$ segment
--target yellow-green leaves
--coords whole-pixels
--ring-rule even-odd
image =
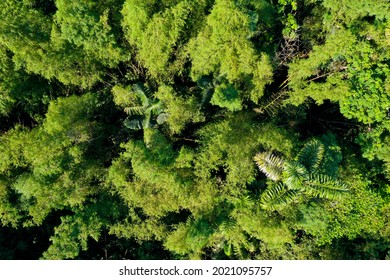
[[[97,60],[105,66],[114,67],[122,60],[121,51],[116,44],[115,37],[109,24],[109,18],[110,8],[108,5],[102,12],[98,2],[102,1],[71,1],[57,0],[56,3],[57,10],[54,16],[54,22],[51,35],[53,43],[59,48],[63,48],[63,45],[71,44],[76,48],[82,48],[85,56]]]
[[[236,82],[247,77],[253,78],[253,83],[255,86],[254,93],[249,94],[250,99],[255,102],[263,95],[264,86],[271,81],[272,73],[272,68],[266,54],[262,54],[257,52],[250,38],[252,35],[250,15],[243,10],[236,6],[234,1],[229,0],[227,1],[216,1],[209,16],[207,17],[206,24],[202,31],[198,33],[196,38],[191,39],[189,46],[189,52],[192,63],[191,74],[193,80],[197,80],[206,75],[214,74],[226,76],[227,80],[232,83]]]
[[[186,60],[185,45],[193,33],[197,29],[204,14],[204,9],[206,4],[206,0],[198,1],[191,0],[177,1],[149,1],[143,2],[132,0],[126,0],[122,11],[123,19],[122,23],[126,37],[129,43],[137,48],[138,52],[138,58],[143,65],[148,69],[151,76],[158,81],[172,82],[173,77],[181,72]]]
[[[199,122],[204,120],[203,114],[201,113],[199,105],[197,99],[188,92],[181,95],[178,93],[176,93],[172,87],[165,85],[161,85],[155,95],[162,103],[163,109],[167,116],[166,121],[172,133],[180,133],[187,124]]]

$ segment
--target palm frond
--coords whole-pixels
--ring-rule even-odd
[[[224,245],[224,252],[226,256],[230,257],[232,255],[233,247],[232,243],[230,242],[225,242]]]
[[[262,152],[255,155],[254,160],[260,170],[269,178],[274,181],[278,181],[282,178],[281,177],[284,167],[284,160],[281,158],[269,152]]]
[[[285,166],[284,167],[283,177],[283,181],[287,186],[290,189],[301,189],[304,180],[307,179],[308,174],[307,170],[304,165],[303,165],[299,162],[286,162]]]
[[[133,91],[137,98],[138,99],[137,106],[126,107],[124,110],[126,114],[131,115],[144,115],[147,109],[148,110],[150,106],[150,101],[148,97],[145,93],[145,91],[144,87],[140,84],[136,84],[134,85],[133,86]]]
[[[141,102],[143,108],[148,108],[150,104],[149,105],[150,101],[149,98],[146,94],[147,89],[140,84],[137,84],[133,85],[133,90],[136,95]]]
[[[327,175],[319,174],[311,174],[309,180],[305,184],[305,190],[308,194],[322,198],[331,199],[335,199],[339,198],[344,195],[349,191],[348,185]]]
[[[151,112],[145,112],[145,116],[143,122],[142,121],[143,128],[150,128],[151,126]]]
[[[304,165],[309,173],[315,172],[319,167],[323,159],[324,153],[324,145],[319,141],[315,139],[313,139],[304,145],[304,146],[299,153],[297,157],[297,161]]]
[[[225,236],[229,236],[236,228],[237,224],[236,225],[236,221],[232,220],[227,220],[223,222],[222,222],[219,227],[220,232]]]
[[[162,103],[159,101],[155,103],[150,105],[147,109],[146,107],[145,113],[149,113],[149,112],[155,115],[157,115],[161,113],[162,111]]]
[[[281,91],[271,95],[264,105],[259,108],[255,108],[258,110],[256,111],[262,113],[267,111],[268,115],[272,116],[276,115],[282,106],[286,96],[287,96],[287,91]]]
[[[300,191],[298,190],[292,190],[287,188],[284,184],[280,183],[271,186],[267,188],[265,192],[262,195],[261,200],[261,204],[264,209],[273,211],[274,210],[278,210],[291,203],[296,199],[297,195]]]
[[[145,113],[145,107],[143,106],[134,106],[132,107],[126,107],[124,110],[125,113],[129,115],[144,115]]]

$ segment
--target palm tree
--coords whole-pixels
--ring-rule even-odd
[[[263,208],[269,210],[277,210],[298,200],[302,195],[330,199],[336,199],[348,191],[348,188],[346,184],[322,172],[321,167],[324,160],[324,155],[325,149],[323,144],[317,140],[312,140],[306,143],[294,160],[286,160],[269,152],[260,152],[253,158],[259,168],[267,177],[273,181],[264,192],[261,199]]]
[[[152,98],[152,94],[141,84],[134,84],[133,87],[133,91],[137,98],[138,101],[139,102],[130,107],[126,107],[123,111],[134,118],[127,118],[124,123],[125,126],[131,129],[138,130],[140,129],[152,127],[152,123],[151,120],[153,115],[157,116],[157,123],[159,124],[164,123],[167,119],[167,114],[163,112],[163,107],[161,102]],[[138,118],[133,116],[140,116]]]

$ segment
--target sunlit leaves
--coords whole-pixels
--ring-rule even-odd
[[[281,177],[283,171],[284,165],[284,160],[281,158],[271,153],[267,152],[261,152],[263,153],[258,153],[254,158],[254,160],[261,171],[266,174],[267,177],[274,181],[279,181]]]
[[[288,189],[284,184],[280,183],[277,184],[273,185],[272,185],[268,188],[267,189],[262,196],[262,200],[261,200],[263,208],[271,211],[281,209],[282,207],[287,205],[293,202],[297,199],[297,195],[299,194],[299,190],[292,189]]]
[[[322,164],[324,160],[325,149],[323,144],[319,141],[314,139],[306,143],[297,156],[295,160],[285,160],[280,158],[269,152],[259,153],[253,158],[259,168],[267,177],[276,182],[269,185],[262,195],[262,204],[265,209],[272,210],[280,209],[296,201],[299,195],[305,195],[329,199],[336,199],[341,197],[344,193],[348,192],[348,185],[326,174],[322,168]]]
[[[252,33],[250,26],[251,19],[249,14],[247,14],[232,1],[217,1],[206,20],[207,24],[202,31],[198,33],[197,37],[192,39],[189,44],[189,52],[192,63],[191,73],[194,80],[198,80],[204,75],[215,73],[226,75],[227,80],[232,83],[247,77],[253,77],[253,83],[256,88],[249,95],[250,99],[256,102],[263,94],[264,86],[271,81],[272,73],[272,68],[266,54],[259,54],[250,40]]]
[[[208,1],[194,1],[190,0],[180,1],[149,1],[143,2],[131,0],[127,0],[124,5],[122,10],[123,20],[123,25],[126,37],[130,44],[135,45],[138,50],[138,58],[148,69],[152,77],[158,80],[165,81],[172,81],[173,75],[179,74],[186,60],[185,47],[186,43],[194,31],[198,29],[201,21],[204,16],[204,9]]]

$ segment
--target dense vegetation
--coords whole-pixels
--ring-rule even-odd
[[[390,4],[387,0],[73,0],[1,0],[0,5],[0,259],[386,259],[390,259]]]

